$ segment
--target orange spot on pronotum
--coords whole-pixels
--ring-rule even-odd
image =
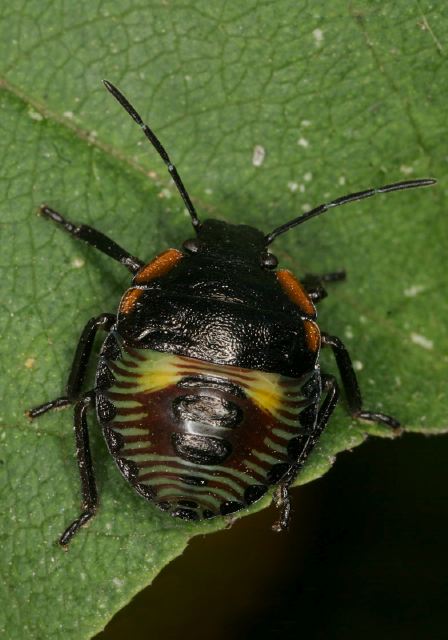
[[[296,277],[288,270],[280,270],[276,272],[277,278],[283,290],[292,302],[306,315],[311,317],[315,317],[315,308],[310,298]]]
[[[305,334],[308,346],[311,351],[316,352],[320,345],[320,332],[318,327],[316,323],[312,321],[308,320],[304,320],[304,324]]]
[[[139,297],[143,294],[144,290],[134,288],[127,291],[121,301],[120,306],[120,312],[126,314],[130,313],[133,309]]]
[[[182,252],[176,249],[168,249],[157,256],[149,263],[143,267],[141,269],[136,275],[134,279],[134,283],[140,285],[144,284],[156,278],[161,277],[169,272],[173,268],[174,268],[179,261],[183,256]]]

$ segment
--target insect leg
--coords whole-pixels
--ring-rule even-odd
[[[25,413],[32,419],[33,419],[43,414],[52,409],[61,408],[69,405],[78,399],[81,388],[84,381],[86,370],[93,345],[94,339],[98,329],[103,329],[108,332],[117,318],[112,314],[105,313],[91,319],[85,326],[78,343],[66,388],[66,395],[59,397],[54,400],[38,406]]]
[[[282,531],[287,529],[289,522],[291,509],[289,495],[289,487],[296,477],[298,472],[308,457],[326,426],[332,413],[336,406],[339,396],[339,389],[338,384],[334,376],[323,374],[322,379],[324,389],[327,393],[319,409],[315,426],[301,450],[298,458],[287,475],[279,485],[274,496],[275,505],[280,509],[280,515],[271,528],[277,532]]]
[[[273,497],[274,506],[279,510],[279,515],[272,526],[272,530],[276,532],[284,531],[288,529],[291,512],[291,503],[289,493],[289,483],[283,481],[276,488]]]
[[[91,391],[78,400],[75,406],[74,413],[74,426],[78,467],[80,476],[82,500],[82,511],[78,518],[70,524],[59,539],[59,543],[63,546],[67,546],[80,527],[87,523],[95,514],[98,503],[98,499],[89,443],[88,426],[86,416],[87,409],[94,404],[95,398],[95,393]]]
[[[317,274],[307,273],[301,280],[301,282],[313,302],[318,302],[328,295],[323,285],[324,283],[331,282],[342,281],[346,279],[346,271],[339,271],[319,275]]]
[[[322,336],[322,346],[329,346],[332,348],[340,374],[347,401],[350,414],[354,417],[373,422],[384,424],[394,429],[398,429],[401,425],[395,418],[381,413],[366,411],[362,409],[362,397],[357,379],[349,353],[340,339],[336,337],[323,333]]]
[[[87,225],[76,225],[66,219],[60,214],[46,205],[40,206],[40,214],[58,224],[68,233],[80,239],[121,263],[126,267],[134,274],[145,264],[142,261],[130,254],[112,240],[102,233]]]

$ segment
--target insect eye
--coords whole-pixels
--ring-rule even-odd
[[[261,266],[264,268],[269,269],[273,269],[277,267],[278,265],[278,260],[276,256],[271,253],[267,252],[261,255]]]
[[[183,248],[188,252],[193,254],[198,252],[199,250],[199,246],[197,240],[198,239],[189,239],[183,242]]]

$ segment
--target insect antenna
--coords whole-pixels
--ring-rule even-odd
[[[171,161],[165,149],[157,137],[147,124],[145,124],[140,116],[134,108],[120,91],[112,84],[106,80],[102,80],[108,91],[112,94],[133,119],[142,129],[145,135],[152,144],[166,165],[169,172],[181,196],[190,215],[194,229],[197,231],[200,225],[200,222],[195,209],[174,164]]]
[[[340,197],[328,203],[323,204],[274,229],[271,233],[265,236],[267,246],[280,235],[301,224],[306,221],[323,213],[329,209],[355,201],[365,199],[381,193],[385,193],[407,189],[432,185],[436,183],[436,180],[428,178],[429,179],[421,179],[398,182],[380,187],[354,193]]]

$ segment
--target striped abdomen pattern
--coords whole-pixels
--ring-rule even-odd
[[[301,378],[291,378],[277,374],[212,363],[168,353],[120,347],[113,358],[102,356],[98,372],[97,412],[109,447],[124,475],[142,495],[155,501],[160,508],[185,519],[201,519],[235,512],[259,499],[271,485],[279,482],[297,459],[315,425],[320,389],[320,377],[317,371]]]

